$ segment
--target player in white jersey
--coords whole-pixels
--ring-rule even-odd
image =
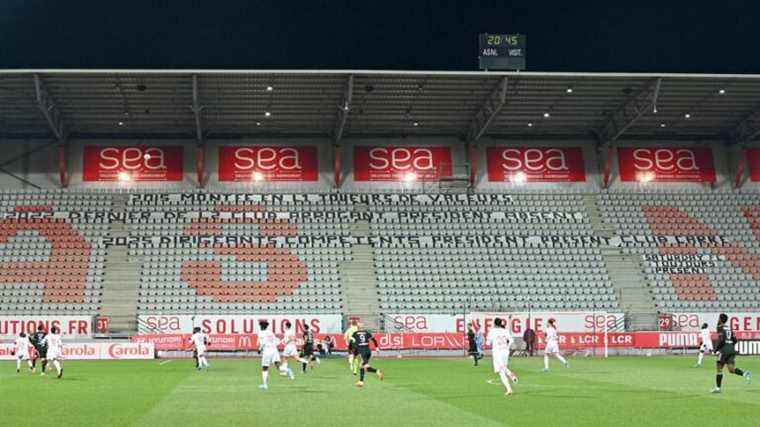
[[[560,354],[559,347],[559,339],[556,327],[556,319],[550,318],[546,329],[545,338],[544,365],[544,372],[549,372],[549,356],[554,355],[566,368],[570,367],[568,361]]]
[[[491,346],[492,350],[492,359],[494,370],[499,376],[506,390],[506,396],[512,395],[512,389],[509,381],[517,383],[517,376],[508,369],[510,351],[512,340],[511,334],[505,328],[505,321],[497,317],[494,321],[495,327],[489,331],[487,339],[487,344]]]
[[[62,339],[60,333],[60,329],[55,326],[51,328],[51,333],[44,338],[48,348],[47,355],[47,360],[52,361],[58,373],[58,378],[62,378],[63,370],[61,363],[63,356],[63,352]]]
[[[295,331],[290,321],[286,320],[285,323],[284,339],[283,337],[284,349],[282,355],[282,361],[279,370],[281,375],[288,376],[292,381],[294,378],[294,374],[292,370],[288,365],[288,358],[292,358],[294,360],[300,360],[297,345],[297,341]]]
[[[262,355],[262,383],[259,388],[267,391],[268,387],[269,371],[269,366],[273,364],[279,368],[280,362],[280,357],[278,347],[280,341],[269,329],[269,323],[265,320],[261,320],[259,323],[260,331],[258,335],[258,341],[259,351]]]
[[[189,340],[194,347],[196,353],[197,361],[197,368],[199,371],[208,368],[209,364],[208,364],[206,356],[208,340],[208,336],[201,332],[201,327],[194,327],[192,335]]]
[[[696,368],[701,367],[705,352],[706,353],[713,353],[713,344],[709,327],[707,323],[703,323],[701,327],[700,336],[701,334],[701,343],[698,356],[698,361],[694,367]]]
[[[29,339],[25,333],[22,331],[17,339],[16,338],[14,352],[16,357],[17,365],[17,373],[20,373],[20,368],[22,360],[27,360],[28,365],[31,372],[33,372],[33,367],[32,360],[29,353],[29,348],[31,347],[31,343]]]

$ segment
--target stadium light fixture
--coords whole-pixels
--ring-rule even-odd
[[[261,126],[261,122],[257,121],[256,124],[256,126]]]
[[[654,178],[654,174],[651,172],[642,172],[637,175],[638,181],[645,184],[651,182]]]
[[[269,84],[266,88],[266,91],[269,92],[273,91],[273,87],[270,85]]]
[[[523,172],[518,172],[513,175],[510,177],[511,182],[517,185],[522,185],[526,183],[527,181],[527,175]]]
[[[544,112],[543,115],[544,118],[548,118],[550,117],[550,113],[548,112]]]
[[[264,114],[265,117],[269,117],[271,116],[271,112],[267,111]]]
[[[668,127],[667,126],[667,124],[665,122],[661,122],[659,126],[662,128]]]
[[[123,127],[124,123],[123,121],[119,121],[118,120],[117,125],[121,127],[122,125]]]
[[[718,90],[718,94],[723,95],[726,93],[725,89],[722,88]]]
[[[414,123],[413,121],[413,126],[416,127],[420,126],[419,125],[419,122],[415,121]]]
[[[574,90],[573,89],[572,87],[568,87],[566,90],[566,93],[571,94],[572,94]]]
[[[689,119],[691,118],[691,114],[689,113],[685,113],[684,116],[685,119]]]
[[[117,177],[119,182],[127,182],[131,181],[131,176],[126,172],[123,171],[118,173]]]
[[[532,122],[528,122],[527,125],[529,127],[533,127],[533,123]]]

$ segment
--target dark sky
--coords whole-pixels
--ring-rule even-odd
[[[189,0],[155,1],[0,0],[0,68],[309,68],[477,70],[477,35],[481,32],[518,32],[526,34],[528,71],[624,71],[760,73],[760,1],[678,1],[660,0],[661,4],[627,0],[550,2],[537,0],[509,1],[476,0],[458,1],[434,0],[381,1],[365,0],[193,1]]]

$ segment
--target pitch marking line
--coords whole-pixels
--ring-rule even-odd
[[[159,365],[163,365],[171,362],[174,360],[167,360],[160,362]]]

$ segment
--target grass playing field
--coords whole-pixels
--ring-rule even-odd
[[[64,380],[15,373],[15,362],[0,362],[0,426],[36,425],[129,426],[210,426],[214,425],[297,426],[492,426],[500,425],[521,426],[693,426],[713,424],[736,426],[760,426],[760,384],[747,385],[739,376],[725,375],[723,395],[709,395],[715,375],[711,358],[702,368],[692,369],[693,358],[671,357],[646,358],[574,359],[570,369],[561,368],[555,360],[551,373],[541,373],[542,358],[512,360],[511,366],[520,378],[513,396],[506,398],[487,358],[475,369],[467,359],[378,359],[375,364],[387,371],[383,384],[371,375],[364,389],[356,389],[345,359],[331,359],[305,375],[298,373],[294,382],[279,376],[272,378],[269,391],[259,391],[260,371],[258,360],[210,360],[211,368],[205,372],[194,371],[192,361],[66,362]],[[760,373],[760,358],[739,358],[739,366]]]

